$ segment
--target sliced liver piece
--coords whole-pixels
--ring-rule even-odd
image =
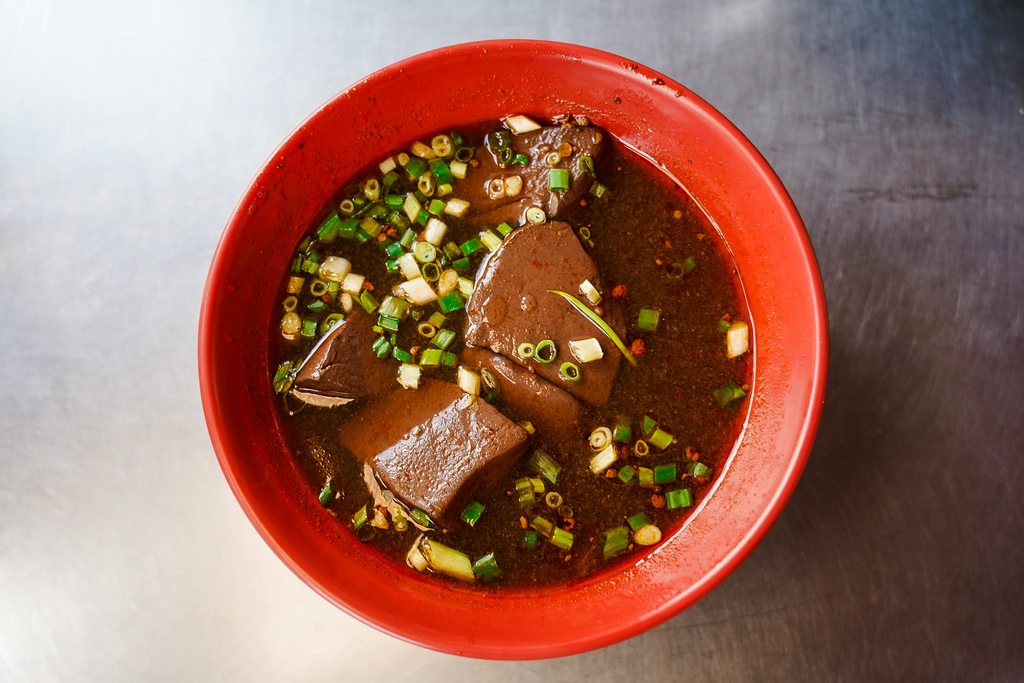
[[[482,348],[466,348],[460,357],[463,364],[474,369],[487,369],[494,375],[499,387],[499,393],[493,402],[515,418],[527,420],[533,423],[539,435],[565,435],[577,429],[582,412],[582,405],[569,394],[509,359]]]
[[[467,308],[468,320],[465,338],[468,345],[487,348],[533,370],[538,375],[584,402],[599,405],[607,402],[620,362],[620,352],[606,335],[560,296],[552,294],[547,290],[561,290],[584,300],[579,288],[583,280],[589,280],[600,291],[604,291],[595,263],[585,251],[569,225],[560,221],[545,224],[525,226],[511,233],[483,265]],[[516,351],[522,342],[536,344],[546,338],[556,343],[557,357],[554,362],[546,364],[520,358]],[[603,348],[603,358],[586,364],[580,363],[571,355],[568,341],[595,337]],[[607,291],[602,304],[602,317],[622,338],[625,333],[624,318],[616,302]],[[581,369],[581,379],[571,383],[560,376],[559,368],[564,361],[574,361]]]
[[[514,226],[525,223],[525,212],[529,207],[538,206],[544,210],[549,220],[559,217],[567,207],[573,206],[590,187],[594,179],[580,168],[579,159],[585,155],[590,156],[596,166],[607,144],[607,134],[598,128],[566,125],[541,128],[536,131],[511,136],[511,144],[515,154],[526,154],[531,160],[527,166],[511,164],[502,169],[492,153],[481,147],[475,159],[479,165],[470,171],[461,191],[464,199],[470,202],[469,216],[475,223],[487,226],[507,222]],[[487,183],[496,178],[504,178],[518,174],[523,180],[522,190],[517,196],[491,199],[486,192]],[[552,168],[568,169],[570,177],[569,190],[553,193],[549,188],[549,173]],[[546,165],[544,149],[555,151],[564,143],[571,145],[574,151],[554,167]]]
[[[376,356],[371,349],[375,335],[372,328],[373,323],[362,309],[356,307],[349,316],[315,347],[299,371],[293,384],[293,395],[310,404],[324,406],[335,406],[381,396],[397,387],[395,366]]]
[[[361,409],[341,427],[340,438],[343,445],[358,458],[370,463],[381,480],[403,503],[422,509],[442,524],[453,525],[464,506],[475,492],[489,485],[502,476],[526,449],[530,439],[527,432],[480,398],[467,407],[461,389],[452,383],[425,379],[417,390],[400,389]]]

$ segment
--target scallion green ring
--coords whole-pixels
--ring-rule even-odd
[[[437,328],[432,324],[428,322],[423,322],[418,325],[418,331],[420,335],[426,338],[433,338],[437,333]]]
[[[524,342],[519,345],[517,349],[517,353],[521,358],[528,359],[534,357],[536,348],[533,344]]]
[[[560,367],[560,375],[565,379],[572,382],[578,382],[581,376],[581,374],[579,366],[571,362],[565,362]]]
[[[535,348],[534,357],[537,362],[544,364],[550,364],[557,358],[557,349],[554,342],[548,338],[538,343]],[[546,349],[550,349],[550,357],[545,358],[544,353]]]
[[[441,273],[439,266],[433,262],[426,262],[421,269],[422,275],[425,281],[432,282],[439,280]]]

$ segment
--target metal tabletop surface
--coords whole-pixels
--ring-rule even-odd
[[[1024,6],[1016,1],[764,0],[469,3],[376,1],[372,3],[0,0],[0,681],[546,681],[817,681],[1024,681]],[[695,91],[732,120],[771,162],[801,211],[819,260],[829,308],[832,362],[823,418],[810,461],[787,509],[748,560],[704,600],[665,624],[631,640],[583,655],[539,662],[488,662],[440,654],[397,641],[353,619],[315,594],[274,556],[244,516],[219,469],[204,423],[197,380],[197,321],[207,268],[229,212],[261,162],[298,123],[336,92],[383,65],[425,50],[469,40],[512,37],[560,40],[611,51],[665,73]]]

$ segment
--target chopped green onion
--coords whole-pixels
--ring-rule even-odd
[[[474,155],[474,149],[470,147],[459,147],[456,151],[454,157],[456,161],[464,164],[472,159]]]
[[[683,261],[683,265],[686,271],[691,271],[695,269],[697,265],[693,258],[688,257]]]
[[[718,322],[718,328],[720,332],[727,332],[731,324],[728,320],[720,319]]]
[[[329,315],[321,321],[319,328],[319,334],[324,335],[330,332],[333,327],[344,320],[344,315],[340,313],[335,313]]]
[[[551,538],[555,528],[553,523],[539,516],[533,519],[530,523],[530,527],[531,527],[547,538]]]
[[[585,240],[589,240],[591,236],[591,230],[587,227],[581,227],[579,230],[579,234],[581,238]]]
[[[582,363],[589,363],[603,358],[603,350],[599,342],[596,338],[591,337],[586,339],[574,340],[569,341],[570,350],[573,356]]]
[[[389,295],[384,300],[379,309],[379,315],[394,318],[399,320],[403,319],[407,316],[409,309],[409,302],[401,298]]]
[[[660,311],[655,309],[641,308],[638,318],[637,325],[638,328],[644,331],[652,332],[657,330],[660,317]]]
[[[460,519],[472,527],[476,524],[485,508],[485,505],[475,500],[470,500],[460,515]]]
[[[409,159],[404,168],[409,176],[410,180],[417,181],[427,168],[427,163],[421,159],[413,157]]]
[[[640,512],[629,518],[627,521],[631,529],[635,531],[644,526],[651,523],[651,517],[645,512]]]
[[[670,265],[666,277],[669,279],[681,279],[685,272],[685,269],[682,263],[677,262]]]
[[[668,463],[655,466],[653,469],[654,473],[654,484],[659,485],[666,484],[675,482],[677,478],[676,463]]]
[[[446,206],[445,202],[438,199],[432,199],[427,208],[428,213],[430,213],[435,216],[439,216],[443,214],[445,210]]]
[[[447,319],[445,315],[439,312],[435,312],[429,317],[428,321],[436,327],[440,329],[443,326]]]
[[[535,494],[540,494],[545,492],[545,486],[543,482],[540,478],[534,477],[529,479],[532,487]]]
[[[408,521],[400,507],[394,506],[391,510],[395,531],[402,532],[407,530],[408,526]]]
[[[432,539],[424,539],[421,544],[425,557],[432,568],[436,571],[461,580],[474,581],[475,577],[472,564],[467,555],[457,550],[444,545]]]
[[[333,242],[338,236],[341,221],[337,213],[333,213],[318,227],[317,232],[318,238],[323,242]]]
[[[636,361],[632,354],[612,328],[598,315],[573,296],[563,291],[557,290],[548,290],[549,292],[563,297],[579,312],[585,316],[608,336],[632,365],[636,366]]]
[[[613,440],[615,441],[624,443],[630,441],[631,437],[631,421],[629,417],[625,415],[616,415],[615,424],[613,430]]]
[[[551,491],[546,494],[544,498],[545,504],[552,509],[557,509],[562,505],[563,501],[562,495],[554,491]]]
[[[355,238],[359,225],[358,219],[352,218],[348,218],[341,222],[338,235],[343,238],[350,239]]]
[[[458,362],[458,357],[454,353],[446,352],[442,358],[442,364],[448,367],[455,367]]]
[[[461,295],[457,290],[438,298],[438,306],[443,313],[448,313],[464,308],[464,301]]]
[[[335,492],[333,485],[333,480],[328,479],[318,496],[321,506],[327,507],[334,498]]]
[[[618,477],[624,484],[628,484],[632,480],[636,474],[636,469],[630,465],[627,465],[619,469]]]
[[[431,341],[432,344],[443,350],[447,350],[457,336],[455,332],[451,330],[441,329],[443,330],[438,331]]]
[[[368,514],[367,505],[365,504],[352,516],[352,521],[354,529],[357,530],[365,524],[368,520]]]
[[[426,263],[434,261],[436,257],[436,248],[429,242],[422,241],[414,243],[412,252],[418,262],[422,263]]]
[[[524,477],[517,480],[514,484],[517,492],[517,496],[520,507],[524,509],[533,505],[536,501],[536,495],[529,477]]]
[[[429,528],[433,526],[433,522],[423,510],[416,508],[410,511],[409,515],[415,522],[424,527]]]
[[[366,216],[360,224],[360,228],[368,235],[372,238],[376,238],[380,234],[381,226],[372,216]]]
[[[439,266],[434,262],[424,263],[421,269],[421,273],[424,280],[428,282],[435,282],[439,280],[441,273]]]
[[[307,305],[307,309],[311,312],[315,314],[320,314],[325,312],[328,308],[328,304],[321,300],[314,300]]]
[[[462,254],[467,257],[472,255],[478,251],[484,248],[484,246],[481,240],[477,238],[472,238],[459,245],[459,248]]]
[[[740,387],[733,382],[731,382],[723,387],[714,391],[713,395],[715,399],[720,405],[724,406],[736,399],[742,398],[746,396],[746,392]]]
[[[487,249],[492,252],[497,250],[501,246],[502,242],[501,238],[490,230],[485,230],[480,233],[480,240]]]
[[[533,550],[536,548],[538,541],[538,534],[536,530],[530,529],[523,530],[522,541],[523,548],[528,551]]]
[[[524,166],[529,165],[531,160],[529,155],[519,153],[514,156],[512,163],[516,165],[522,165]]]
[[[557,349],[554,342],[549,339],[544,339],[535,346],[534,359],[538,362],[544,364],[550,364],[557,358]]]
[[[312,338],[316,336],[317,330],[317,321],[310,319],[303,319],[300,332],[303,337]]]
[[[481,377],[478,373],[464,366],[459,366],[457,376],[457,385],[466,393],[475,396],[480,396]]]
[[[438,183],[444,183],[449,184],[454,182],[454,178],[446,162],[442,159],[434,159],[429,162],[429,165],[432,172]]]
[[[553,168],[549,171],[549,191],[566,191],[569,187],[569,173],[567,169]]]
[[[711,469],[702,463],[698,462],[693,462],[688,465],[687,470],[690,475],[696,478],[705,479],[709,477],[711,473]]]
[[[544,211],[539,207],[534,206],[528,208],[526,212],[526,217],[528,222],[534,225],[542,224],[546,222],[547,217]]]
[[[437,333],[437,328],[432,324],[428,322],[420,322],[417,328],[418,333],[425,338],[430,339],[434,337]]]
[[[589,190],[590,194],[599,199],[603,198],[608,192],[608,188],[600,183],[594,180]]]
[[[467,270],[470,266],[470,262],[468,258],[461,258],[452,262],[452,267],[457,271],[461,272]]]
[[[546,452],[546,451],[537,447],[527,462],[527,468],[541,475],[552,484],[556,484],[558,476],[562,469],[561,465]]]
[[[573,544],[573,534],[566,530],[558,527],[554,527],[550,542],[559,548],[565,551],[570,550]]]
[[[559,373],[562,378],[571,382],[578,382],[581,377],[581,372],[579,366],[571,362],[564,362],[560,367]]]
[[[403,247],[400,243],[396,242],[386,246],[385,253],[392,258],[396,258],[400,256],[404,253]]]
[[[584,172],[592,176],[596,176],[592,158],[588,155],[581,155],[578,160],[578,167]]]
[[[273,378],[273,386],[275,393],[281,394],[286,392],[291,387],[293,379],[291,375],[293,365],[293,361],[286,361],[279,366]]]
[[[403,363],[411,363],[413,359],[410,353],[396,346],[392,352],[393,357]]]
[[[628,548],[629,540],[629,531],[627,527],[623,526],[619,526],[607,531],[603,551],[603,557],[607,560],[623,552]]]
[[[534,357],[536,348],[533,344],[525,342],[520,344],[517,348],[517,353],[520,357],[524,359],[528,359]]]
[[[378,308],[379,304],[373,297],[368,290],[364,290],[359,297],[359,302],[367,313],[373,313]]]
[[[649,454],[649,447],[646,441],[642,440],[638,440],[634,445],[634,452],[638,457],[643,457]]]
[[[644,467],[638,467],[638,482],[641,487],[650,488],[654,486],[654,474],[653,469]]]
[[[477,578],[483,582],[489,582],[499,577],[501,572],[496,562],[493,551],[477,560],[472,567]]]
[[[422,352],[421,357],[420,364],[425,367],[436,367],[440,365],[444,352],[439,349],[427,349]]]
[[[742,321],[734,321],[726,331],[726,336],[727,358],[734,358],[744,355],[749,349],[749,328],[746,322]]]
[[[507,222],[503,222],[495,228],[502,237],[506,237],[514,230]]]
[[[308,236],[303,239],[303,240],[298,247],[298,252],[304,253],[312,246],[313,242],[312,237]]]
[[[642,431],[645,436],[649,435],[653,432],[657,425],[657,422],[651,417],[649,415],[645,415],[642,420],[641,425]]]
[[[386,338],[382,336],[375,341],[372,348],[376,356],[379,358],[386,356],[391,350],[391,345]]]
[[[690,490],[685,488],[666,492],[666,508],[671,509],[689,507],[693,505],[692,495]]]
[[[665,450],[674,441],[674,436],[660,428],[656,428],[654,432],[649,436],[648,440],[649,444],[661,450]]]

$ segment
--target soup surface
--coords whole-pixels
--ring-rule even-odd
[[[680,189],[645,160],[591,126],[563,123],[534,134],[532,146],[496,121],[446,136],[451,146],[430,144],[368,170],[340,193],[296,253],[292,271],[283,278],[280,317],[275,317],[271,358],[285,436],[309,483],[311,495],[364,543],[414,572],[506,590],[564,583],[620,561],[634,561],[674,533],[707,494],[742,428],[751,371],[745,315],[738,276],[716,234]],[[495,450],[466,482],[446,481],[458,466],[425,467],[426,481],[412,484],[392,469],[404,440],[429,437],[439,420],[422,420],[418,403],[430,395],[461,397],[445,404],[457,423],[468,410],[481,432],[407,450],[415,457],[436,458]],[[564,261],[560,244],[583,254],[566,273],[596,265],[595,287],[549,288],[547,281],[503,286],[518,242],[547,240],[532,264],[542,273]],[[563,322],[542,319],[533,329],[572,326],[574,341],[596,340],[601,356],[541,338],[481,336],[480,328],[502,325],[507,299],[527,315],[546,306],[563,306]],[[306,376],[344,325],[363,326],[346,337],[354,363],[343,379],[360,385],[356,394],[326,390]],[[403,306],[388,295],[420,276],[430,289]],[[426,247],[437,232],[435,218],[446,225],[443,237]],[[414,501],[438,501],[432,516]],[[416,162],[431,146],[439,157]],[[527,383],[533,392],[525,404],[520,394]],[[502,299],[501,315],[488,303]],[[602,393],[602,372],[611,391]]]

